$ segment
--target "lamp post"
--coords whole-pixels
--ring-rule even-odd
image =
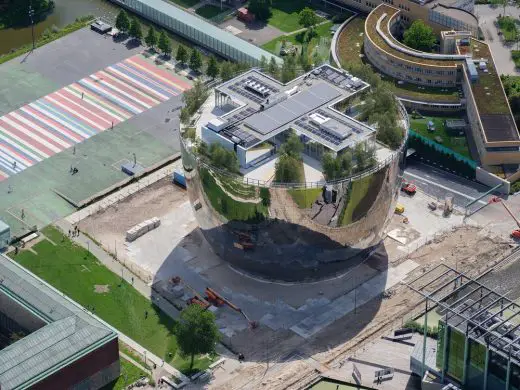
[[[31,23],[32,39],[32,50],[36,49],[35,48],[35,44],[34,29],[34,8],[33,10],[31,3],[29,6],[29,15]]]

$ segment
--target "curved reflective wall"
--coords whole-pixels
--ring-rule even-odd
[[[264,278],[288,281],[299,281],[323,278],[338,274],[366,259],[380,243],[383,237],[383,232],[393,213],[400,188],[403,164],[404,147],[394,153],[386,162],[367,172],[319,188],[291,188],[284,186],[263,187],[244,182],[242,178],[211,166],[197,158],[181,138],[182,154],[189,198],[196,218],[205,237],[217,254],[235,267]]]

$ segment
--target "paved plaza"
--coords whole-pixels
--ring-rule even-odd
[[[178,129],[178,110],[181,105],[181,93],[192,84],[189,80],[130,41],[115,41],[85,28],[42,47],[33,52],[0,65],[0,184],[0,218],[10,226],[13,236],[23,235],[35,228],[41,228],[75,211],[77,205],[131,177],[121,171],[122,164],[136,161],[145,171],[166,163],[179,152]],[[71,167],[78,168],[78,173],[71,175]]]

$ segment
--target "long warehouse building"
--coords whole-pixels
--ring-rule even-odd
[[[200,18],[181,9],[174,5],[161,0],[111,0],[114,2],[169,30],[214,52],[225,58],[254,65],[258,65],[262,57],[269,59],[273,57],[280,63],[281,59],[262,49]]]

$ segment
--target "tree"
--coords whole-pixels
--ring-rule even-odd
[[[223,62],[220,68],[220,77],[221,77],[223,81],[227,81],[233,78],[233,65],[230,61],[227,61]]]
[[[115,24],[115,27],[120,31],[124,33],[128,32],[130,28],[130,20],[125,10],[121,10],[117,16]]]
[[[198,80],[193,84],[192,88],[184,92],[182,99],[190,115],[193,115],[202,105],[207,99],[209,95],[209,91],[205,84]]]
[[[179,45],[179,46],[176,53],[176,61],[182,64],[184,64],[187,62],[188,58],[188,53],[186,49],[183,45]]]
[[[145,43],[152,49],[157,45],[158,41],[157,33],[154,27],[152,26],[149,27],[148,33],[145,39]]]
[[[346,151],[336,157],[335,157],[330,153],[325,153],[322,158],[322,163],[323,171],[325,175],[327,180],[334,180],[348,177],[351,173],[353,164],[352,158],[352,154],[350,151]]]
[[[183,107],[180,111],[179,117],[181,124],[185,125],[185,126],[189,125],[189,124],[191,120],[191,115],[188,107]]]
[[[190,305],[182,311],[180,316],[180,320],[176,330],[177,342],[180,350],[183,355],[190,357],[190,372],[193,368],[195,355],[211,353],[215,351],[215,347],[220,337],[213,313],[204,309],[198,305]]]
[[[300,183],[304,181],[304,178],[301,173],[302,162],[286,154],[282,154],[279,158],[275,165],[275,181],[281,183]]]
[[[314,26],[318,23],[319,19],[315,12],[310,7],[306,7],[300,11],[299,16],[299,24],[308,29],[306,33],[306,40],[309,41],[311,40],[314,34]]]
[[[355,171],[357,172],[361,172],[368,169],[372,167],[376,164],[375,151],[375,147],[368,145],[364,142],[357,144],[354,150],[354,158],[356,162],[356,166]]]
[[[276,77],[278,77],[279,71],[278,63],[277,63],[275,58],[273,57],[272,56],[267,67],[267,71],[271,76]]]
[[[271,0],[250,0],[249,2],[248,9],[251,13],[255,15],[255,20],[266,21],[271,17]]]
[[[158,46],[161,51],[165,56],[169,56],[171,54],[172,48],[171,41],[167,34],[163,29],[160,34],[158,42]]]
[[[282,66],[281,73],[281,80],[284,84],[292,80],[296,77],[296,62],[294,56],[289,56],[287,57],[286,57]]]
[[[213,79],[217,77],[219,74],[219,67],[216,58],[213,56],[211,56],[207,65],[206,74],[209,77]]]
[[[427,52],[431,51],[436,41],[436,37],[431,27],[427,25],[421,20],[415,20],[410,27],[405,31],[403,40],[404,44],[414,49]]]
[[[303,144],[298,136],[293,132],[291,132],[285,141],[280,148],[280,152],[289,156],[296,159],[301,159],[301,154],[304,148]]]
[[[191,53],[189,65],[192,70],[198,73],[202,66],[202,57],[199,51],[195,48],[194,48]]]
[[[387,145],[394,150],[398,148],[401,144],[404,135],[402,129],[397,123],[397,121],[388,116],[382,116],[377,123],[377,132],[376,136],[379,141]]]
[[[26,25],[30,23],[30,19],[28,16],[29,5],[34,11],[34,15],[33,19],[35,23],[44,18],[46,14],[54,9],[54,1],[50,0],[5,0],[0,2],[2,4],[0,14],[2,21],[10,26],[15,25]]]
[[[262,55],[260,60],[259,67],[262,71],[266,71],[267,69],[268,64],[267,59],[264,55]]]
[[[221,144],[217,143],[212,143],[209,148],[209,157],[212,164],[213,165],[219,168],[222,168],[234,173],[239,173],[239,164],[237,155],[235,151],[224,148]]]
[[[139,21],[136,17],[133,17],[131,23],[129,32],[130,36],[139,41],[142,39],[143,35],[141,25]]]

